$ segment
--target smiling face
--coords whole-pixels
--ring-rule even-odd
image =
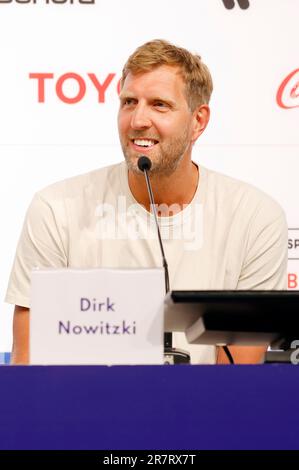
[[[185,84],[179,72],[178,67],[164,65],[147,72],[135,74],[129,73],[124,82],[120,95],[120,107],[118,115],[118,126],[121,145],[129,169],[135,173],[140,173],[137,164],[138,158],[142,155],[148,156],[152,162],[151,174],[168,175],[175,171],[182,159],[191,159],[191,153],[192,145],[198,136],[196,114],[190,111],[185,94]]]

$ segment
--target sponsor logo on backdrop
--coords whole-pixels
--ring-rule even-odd
[[[292,273],[288,273],[288,289],[290,290],[295,289],[293,290],[298,290],[298,273],[296,272],[290,272]]]
[[[116,73],[109,73],[104,77],[99,78],[95,73],[87,73],[85,77],[77,73],[71,72],[66,73],[56,78],[53,73],[36,72],[29,74],[29,79],[36,80],[37,92],[37,99],[39,103],[45,103],[47,96],[47,88],[54,87],[57,97],[63,102],[67,104],[74,104],[79,102],[84,98],[89,86],[97,91],[98,95],[98,103],[105,103],[105,92],[113,80],[118,94],[120,89],[120,81],[115,79]],[[284,109],[299,108],[299,68],[291,72],[282,82],[277,91],[276,99],[278,106]],[[68,90],[72,89],[70,94]]]
[[[53,73],[30,73],[29,78],[34,82],[37,89],[37,94],[36,94],[38,103],[44,103],[49,99],[49,95],[54,93],[60,101],[66,104],[75,104],[80,102],[85,96],[87,92],[89,92],[96,96],[98,103],[105,103],[105,95],[108,88],[114,85],[117,93],[120,91],[120,81],[115,78],[116,74],[112,73],[97,75],[93,73],[88,73],[84,76],[72,72],[68,72],[56,78]]]
[[[299,107],[299,68],[297,68],[286,76],[286,77],[282,82],[278,89],[276,99],[277,103],[281,108],[286,109],[290,109]]]
[[[224,5],[226,9],[233,9],[236,5],[237,4],[240,8],[244,10],[249,8],[250,4],[249,0],[222,0],[222,2]]]
[[[289,261],[288,284],[288,290],[298,290],[299,288],[298,268],[299,266],[299,228],[289,228],[288,237],[288,257]]]
[[[289,228],[288,244],[289,260],[288,286],[288,289],[293,290],[291,289],[298,290],[299,288],[299,280],[298,276],[299,260],[299,228]]]
[[[291,260],[299,260],[299,228],[289,228],[288,231],[288,259]]]
[[[95,4],[95,0],[0,0],[0,5],[3,4],[29,4],[33,5],[37,4],[39,5],[44,4],[48,5],[53,4],[57,5],[60,4],[74,5],[79,4]]]

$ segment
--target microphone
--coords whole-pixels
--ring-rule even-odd
[[[150,170],[152,165],[151,160],[149,158],[145,156],[140,156],[138,160],[138,167],[143,173],[146,170]]]
[[[164,251],[157,217],[157,213],[152,190],[148,174],[147,172],[151,169],[152,163],[150,159],[145,156],[141,156],[138,160],[138,169],[144,173],[148,192],[151,206],[154,216],[156,226],[157,230],[159,243],[161,252],[165,276],[165,290],[167,294],[170,290],[169,283],[169,277],[168,266]],[[164,344],[165,348],[172,348],[172,332],[168,333],[164,333]]]

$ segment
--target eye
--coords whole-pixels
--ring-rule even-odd
[[[165,102],[161,101],[155,101],[153,104],[154,108],[158,110],[159,111],[167,111],[169,109],[169,105]]]
[[[154,106],[159,107],[161,107],[162,108],[167,106],[166,103],[165,103],[161,101],[158,101],[154,103]]]
[[[125,98],[121,100],[121,104],[124,108],[125,105],[127,107],[132,105],[135,104],[136,100],[132,98]]]

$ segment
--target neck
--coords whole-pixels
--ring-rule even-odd
[[[160,216],[169,216],[169,206],[173,206],[170,210],[172,215],[180,211],[188,204],[192,201],[198,185],[199,177],[198,167],[190,160],[183,162],[175,172],[169,176],[165,176],[157,175],[153,176],[149,174],[150,180],[152,187],[155,203],[157,206],[164,205],[158,211]],[[150,209],[150,203],[144,174],[135,174],[129,170],[128,177],[129,187],[135,199],[149,211]]]

